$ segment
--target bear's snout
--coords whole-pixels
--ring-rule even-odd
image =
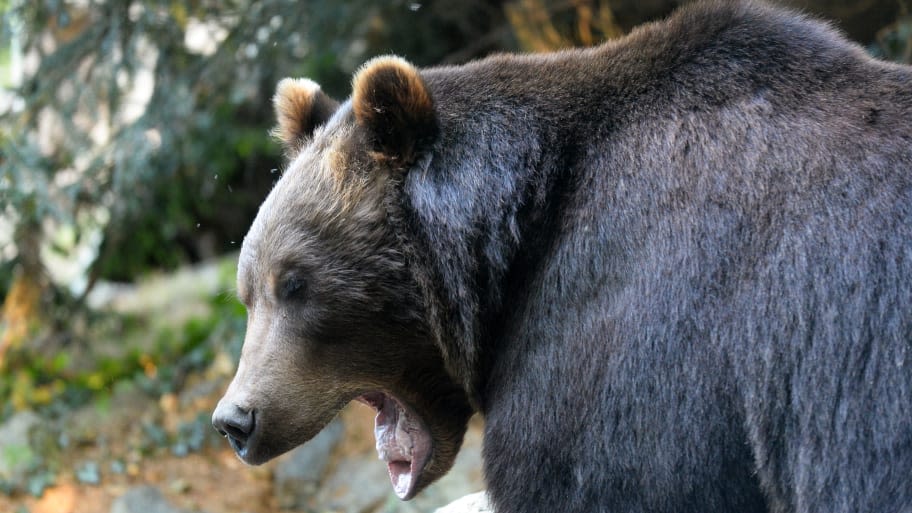
[[[256,427],[255,416],[253,410],[245,410],[230,402],[224,401],[220,401],[213,414],[212,421],[213,426],[222,436],[226,437],[237,454],[243,458],[247,448],[248,442]]]

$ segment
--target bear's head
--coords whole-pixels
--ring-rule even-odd
[[[260,464],[313,438],[349,401],[358,400],[377,410],[375,425],[377,451],[387,464],[393,487],[399,498],[407,499],[449,470],[461,444],[471,410],[465,392],[447,372],[428,319],[426,303],[399,234],[389,218],[403,176],[422,159],[437,139],[438,125],[432,98],[417,69],[397,57],[382,57],[369,62],[354,76],[352,100],[339,105],[310,80],[282,80],[274,99],[278,123],[275,132],[291,162],[263,204],[241,247],[236,288],[248,311],[247,330],[237,372],[213,415],[213,424],[229,441],[243,462]]]

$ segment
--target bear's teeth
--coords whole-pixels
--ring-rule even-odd
[[[402,472],[397,476],[397,480],[395,485],[394,490],[399,497],[404,497],[408,493],[411,482],[411,472]]]
[[[395,446],[395,441],[396,437],[394,429],[389,425],[382,423],[377,423],[375,426],[375,439],[377,452],[380,459],[388,462],[394,460],[395,456],[393,449]]]

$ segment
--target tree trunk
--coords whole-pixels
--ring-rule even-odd
[[[19,259],[10,288],[3,304],[0,325],[3,329],[0,335],[0,370],[6,369],[6,357],[10,349],[17,349],[38,329],[44,316],[41,307],[48,283],[40,259],[40,243],[41,231],[39,223],[25,223],[19,226],[14,237],[19,254]]]

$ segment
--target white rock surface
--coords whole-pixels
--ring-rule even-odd
[[[0,426],[0,478],[16,483],[25,479],[25,474],[39,456],[30,435],[42,425],[42,419],[36,414],[30,411],[24,411],[16,414]]]
[[[482,491],[473,494],[467,495],[443,507],[436,510],[435,513],[494,513],[487,498],[486,492]]]

